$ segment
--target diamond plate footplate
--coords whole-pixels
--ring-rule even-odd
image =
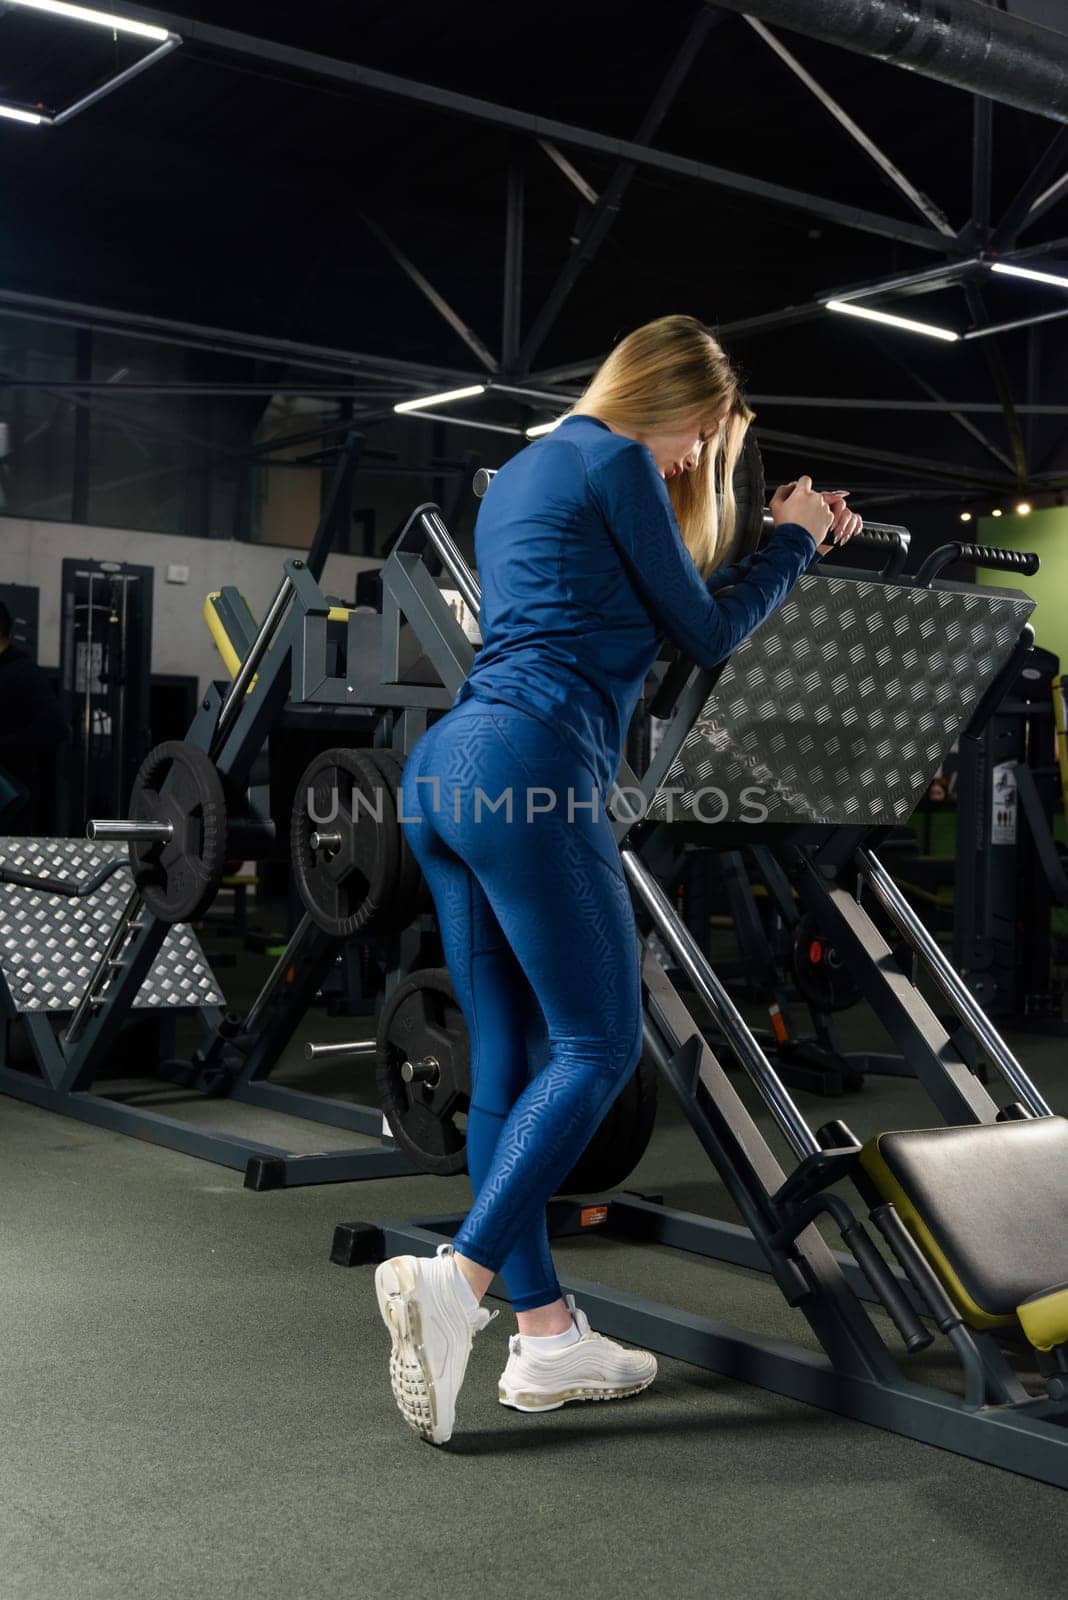
[[[73,1011],[135,885],[126,863],[85,899],[70,899],[0,883],[0,968],[17,1011]],[[195,935],[186,924],[172,927],[151,970],[144,980],[133,1005],[140,1008],[192,1008],[226,1003]],[[84,840],[56,838],[1,838],[0,859],[13,870],[83,883],[116,854],[116,847]]]
[[[734,653],[646,813],[659,820],[818,822],[877,825],[906,822],[990,682],[1006,662],[1035,604],[1027,597],[1007,590],[955,587],[935,590],[806,574],[776,613]]]

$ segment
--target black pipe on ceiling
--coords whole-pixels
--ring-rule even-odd
[[[1068,35],[998,9],[984,0],[715,0],[715,9],[747,14],[769,25],[777,26],[886,62],[991,99],[1068,124]]]

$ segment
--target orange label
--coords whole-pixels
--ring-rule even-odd
[[[787,1043],[789,1036],[788,1029],[777,1004],[772,1004],[769,1009],[773,1029],[776,1039],[779,1044]]]
[[[609,1209],[607,1205],[584,1207],[580,1212],[580,1225],[585,1228],[601,1225],[607,1221],[609,1213]]]

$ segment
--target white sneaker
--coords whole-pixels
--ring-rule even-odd
[[[499,1382],[499,1403],[524,1412],[540,1412],[559,1408],[572,1400],[609,1400],[637,1394],[652,1384],[657,1372],[656,1358],[648,1352],[627,1348],[590,1329],[587,1315],[576,1307],[573,1295],[564,1298],[581,1336],[578,1341],[548,1354],[516,1333],[509,1340],[509,1360]]]
[[[452,1436],[457,1398],[464,1376],[474,1335],[500,1314],[480,1307],[473,1313],[462,1299],[452,1244],[441,1244],[434,1257],[398,1256],[381,1263],[375,1271],[375,1287],[381,1316],[391,1334],[390,1379],[397,1405],[409,1426],[431,1443],[442,1444]]]

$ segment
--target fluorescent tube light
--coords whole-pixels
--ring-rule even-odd
[[[526,430],[526,438],[533,439],[545,435],[555,430],[563,419],[559,418],[553,421],[533,426]]]
[[[70,3],[65,0],[7,0],[7,4],[58,16],[74,21],[78,21],[100,26],[159,42],[165,42],[170,36],[167,29]]]
[[[1068,289],[1068,277],[1006,263],[997,262],[991,265],[991,270],[996,273],[1019,277]]]
[[[394,404],[394,413],[405,413],[421,410],[426,407],[444,404],[481,395],[486,391],[486,384],[477,384],[450,391],[427,395],[420,398]]]
[[[42,116],[13,107],[0,105],[0,117],[33,125],[40,125],[43,120]]]
[[[954,331],[900,317],[852,302],[833,300],[825,302],[826,309],[878,322],[887,325],[937,338],[947,342],[957,342],[961,336]]]

